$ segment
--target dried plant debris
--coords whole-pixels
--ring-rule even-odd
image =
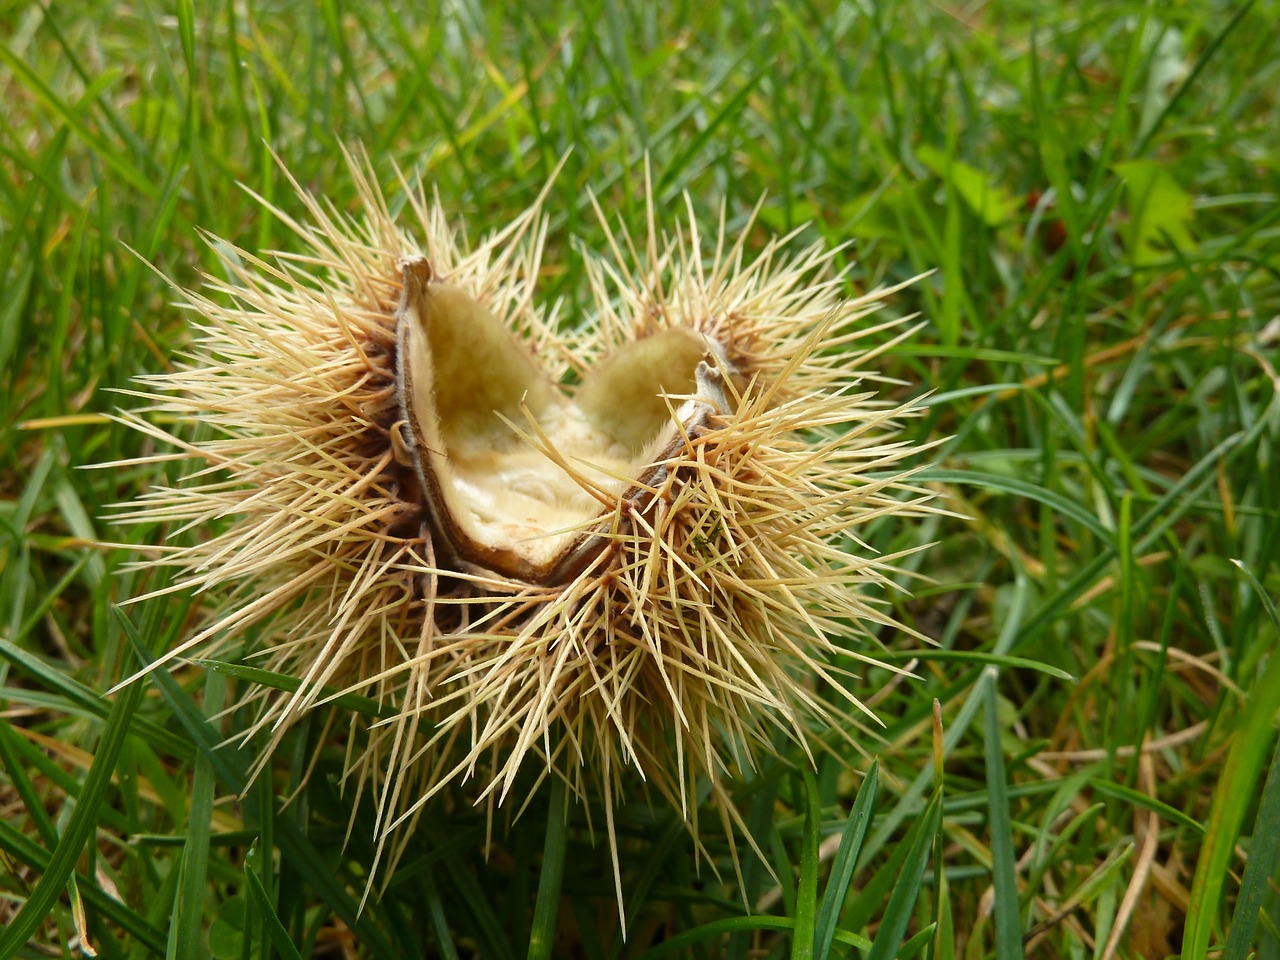
[[[409,185],[404,225],[396,221],[366,162],[352,161],[364,208],[354,219],[298,188],[309,217],[300,223],[275,210],[300,238],[304,252],[263,257],[218,242],[228,280],[208,278],[206,292],[180,292],[195,313],[198,335],[182,369],[140,379],[147,406],[122,418],[171,450],[147,459],[188,463],[186,476],[118,512],[123,521],[167,524],[171,535],[150,560],[175,568],[172,590],[197,590],[209,598],[207,622],[168,657],[248,646],[260,665],[302,681],[294,693],[262,687],[255,733],[270,730],[273,745],[305,715],[342,694],[359,693],[382,705],[383,719],[351,715],[346,789],[376,799],[376,845],[389,870],[422,807],[447,784],[464,784],[478,802],[507,803],[520,770],[562,778],[575,794],[602,798],[617,872],[613,812],[624,776],[637,775],[695,823],[695,787],[705,784],[731,838],[736,815],[724,782],[768,747],[776,729],[804,745],[815,727],[856,731],[868,714],[833,659],[873,661],[864,638],[894,624],[881,598],[900,555],[878,555],[859,535],[876,518],[921,516],[933,509],[904,466],[920,449],[896,437],[899,421],[914,410],[876,400],[870,363],[907,332],[870,316],[889,290],[849,299],[830,250],[776,238],[754,255],[721,228],[708,246],[693,219],[670,235],[660,232],[651,209],[642,242],[607,224],[610,255],[585,261],[594,316],[568,323],[534,296],[547,227],[540,203],[472,248],[419,187]]]

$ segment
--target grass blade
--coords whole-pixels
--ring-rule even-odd
[[[436,938],[436,943],[443,960],[459,960],[459,954],[453,941],[444,907],[440,895],[434,869],[428,869],[424,875],[424,883],[428,912]]]
[[[101,739],[80,796],[44,872],[24,904],[0,934],[0,957],[12,957],[41,925],[60,897],[86,844],[95,831],[98,807],[105,802],[118,754],[129,731],[132,718],[142,697],[143,684],[133,684],[118,694],[108,715]]]
[[[891,662],[896,661],[923,660],[977,663],[1010,668],[1032,670],[1046,674],[1060,680],[1073,682],[1076,678],[1068,672],[1052,665],[1023,657],[1009,656],[980,651],[923,648],[900,651],[877,651],[876,658]]]
[[[212,766],[205,755],[197,754],[191,790],[191,801],[180,865],[180,875],[172,925],[169,930],[169,958],[180,958],[198,956],[204,931],[204,910],[206,897],[208,856],[215,784]],[[225,679],[215,674],[208,674],[205,686],[205,708],[213,715],[221,709],[225,691]]]
[[[513,960],[515,954],[489,899],[473,874],[454,858],[445,858],[443,864],[456,892],[465,902],[475,921],[475,933],[483,946],[482,955],[500,960]]]
[[[996,954],[1003,959],[1024,956],[1013,836],[1000,727],[996,678],[993,674],[985,687],[985,761],[989,802],[988,813],[991,838],[992,871],[995,897]]]
[[[824,894],[817,922],[814,951],[815,960],[826,960],[835,935],[839,918],[870,821],[878,787],[879,764],[874,760],[857,794],[854,805],[846,822]]]
[[[1271,893],[1269,878],[1273,877],[1280,859],[1280,741],[1278,741],[1261,799],[1235,910],[1229,929],[1224,952],[1224,960],[1246,960],[1253,944],[1261,910],[1266,897]]]
[[[794,929],[794,922],[791,918],[766,915],[741,916],[710,922],[677,934],[639,954],[636,960],[652,960],[669,955],[688,956],[687,949],[696,943],[734,933],[767,930],[790,932]],[[864,950],[869,949],[873,944],[866,938],[842,930],[836,932],[835,941]]]
[[[531,960],[549,960],[555,940],[568,836],[565,784],[561,778],[552,776],[549,791],[547,819],[543,856],[527,956]]]
[[[301,955],[281,921],[267,892],[257,866],[259,858],[257,845],[250,850],[245,859],[244,874],[250,904],[264,923],[267,936],[278,955],[284,960],[302,960]]]
[[[916,825],[912,841],[887,905],[871,949],[867,954],[866,960],[888,960],[897,956],[918,899],[925,871],[941,819],[940,795],[935,792]]]
[[[1213,797],[1206,834],[1194,877],[1184,933],[1182,956],[1185,960],[1203,957],[1208,949],[1237,837],[1246,812],[1256,794],[1254,786],[1259,775],[1266,750],[1274,735],[1274,719],[1280,708],[1280,656],[1272,655],[1264,673],[1251,688]]]
[[[821,805],[817,783],[812,771],[807,766],[803,771],[803,781],[806,804],[802,842],[800,873],[796,896],[795,921],[792,938],[791,960],[811,960],[814,954],[816,928],[817,890],[819,862],[819,836],[821,821]]]
[[[1062,515],[1076,521],[1109,545],[1114,541],[1113,535],[1098,519],[1095,513],[1059,494],[1040,485],[1013,477],[965,470],[927,469],[915,475],[914,480],[971,485],[1043,503]]]
[[[265,669],[215,659],[191,658],[188,662],[205,669],[254,684],[291,692],[301,690],[302,680]],[[372,699],[358,694],[350,693],[338,695],[336,690],[324,686],[317,698],[318,703],[327,703],[368,716],[386,719],[394,717],[396,712],[390,707],[383,705]]]

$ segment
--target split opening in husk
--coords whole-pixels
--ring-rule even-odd
[[[403,261],[404,283],[398,314],[398,393],[408,439],[406,457],[414,465],[435,531],[442,533],[450,560],[533,583],[558,584],[577,571],[604,542],[593,524],[614,509],[618,499],[645,500],[653,474],[661,470],[672,449],[704,426],[708,415],[730,413],[731,402],[723,386],[728,365],[722,350],[704,335],[687,328],[669,328],[626,345],[592,369],[571,396],[549,378],[532,354],[481,304],[457,286],[433,280],[428,260],[419,256]]]

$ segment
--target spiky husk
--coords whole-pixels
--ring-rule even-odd
[[[377,800],[377,846],[394,863],[423,804],[450,783],[472,784],[476,799],[504,803],[522,769],[561,777],[576,794],[602,796],[613,842],[612,811],[625,771],[632,770],[690,817],[698,781],[708,783],[728,828],[735,816],[723,782],[771,743],[775,728],[804,745],[814,725],[849,727],[848,708],[863,709],[833,659],[864,659],[857,636],[894,623],[875,601],[898,558],[877,555],[857,534],[876,517],[927,513],[927,493],[907,485],[898,465],[918,450],[892,437],[906,409],[878,403],[864,388],[870,354],[857,341],[892,326],[867,321],[884,291],[850,300],[820,246],[789,253],[790,238],[775,239],[752,259],[720,229],[708,258],[693,219],[673,236],[659,235],[652,210],[641,250],[626,232],[609,233],[611,255],[585,264],[596,316],[570,331],[532,299],[547,227],[538,205],[472,250],[420,190],[406,185],[410,228],[397,224],[365,163],[352,162],[364,209],[351,219],[299,188],[309,220],[290,223],[304,252],[265,259],[216,241],[228,279],[207,278],[208,294],[180,291],[196,315],[196,337],[183,369],[140,379],[149,406],[122,418],[176,451],[147,460],[182,459],[194,468],[179,484],[155,487],[118,519],[171,525],[171,543],[156,548],[157,559],[178,572],[169,590],[199,590],[211,597],[207,623],[169,657],[250,641],[261,666],[303,681],[293,694],[263,687],[255,733],[270,730],[273,745],[307,713],[348,692],[371,697],[388,715],[377,723],[352,714],[346,782]],[[722,346],[733,367],[731,406],[682,441],[651,478],[645,499],[601,495],[601,524],[608,545],[566,583],[530,583],[440,562],[417,488],[397,452],[396,311],[402,292],[401,258],[420,252],[436,275],[473,296],[528,343],[554,380],[574,379],[630,342],[674,325],[692,328]],[[561,464],[565,483],[591,483],[530,426],[529,441]]]

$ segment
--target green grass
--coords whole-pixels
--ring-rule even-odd
[[[82,930],[101,957],[549,957],[1095,956],[1280,957],[1280,757],[1276,745],[1280,571],[1280,56],[1280,4],[915,4],[762,4],[456,3],[429,12],[391,4],[4,3],[0,10],[0,958],[74,954]],[[325,717],[287,741],[269,773],[246,786],[254,752],[217,745],[249,720],[237,706],[253,671],[182,664],[108,699],[101,693],[186,634],[199,610],[191,598],[115,608],[157,582],[93,540],[154,537],[155,530],[104,528],[103,506],[137,496],[154,478],[147,470],[79,470],[147,452],[146,439],[102,417],[129,399],[111,392],[182,351],[188,327],[157,271],[186,286],[217,266],[201,230],[253,249],[288,248],[294,238],[240,186],[299,212],[270,154],[344,210],[355,194],[339,145],[363,143],[388,188],[395,164],[423,176],[475,231],[504,225],[568,155],[550,194],[552,239],[541,294],[580,318],[586,299],[572,244],[601,245],[588,193],[624,224],[642,224],[644,159],[650,157],[661,208],[676,218],[684,191],[707,224],[725,204],[732,228],[766,195],[752,247],[774,230],[849,248],[851,290],[934,272],[894,298],[893,312],[923,314],[925,329],[883,359],[896,398],[933,393],[911,437],[944,440],[927,475],[959,516],[872,528],[869,541],[884,552],[936,540],[910,566],[930,579],[891,599],[899,616],[947,653],[919,659],[911,682],[871,669],[860,687],[886,725],[861,757],[833,748],[811,766],[793,745],[733,786],[751,836],[740,888],[713,811],[700,817],[710,870],[674,812],[632,790],[618,817],[628,931],[619,930],[607,849],[581,809],[541,790],[520,817],[493,822],[454,798],[431,807],[386,894],[357,909],[373,851],[358,827],[344,845],[348,809],[328,755],[290,804]],[[895,664],[910,656],[909,637],[881,636]]]

